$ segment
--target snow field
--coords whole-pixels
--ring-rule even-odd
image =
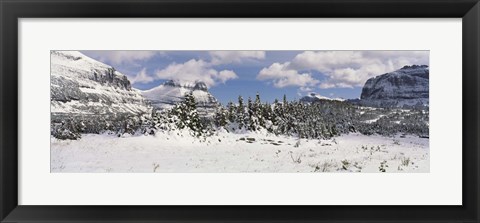
[[[297,172],[308,173],[337,172],[353,173],[362,172],[374,173],[407,172],[429,172],[429,143],[428,139],[408,135],[400,137],[368,136],[357,134],[345,135],[328,140],[315,140],[299,139],[292,137],[276,136],[265,132],[255,133],[230,133],[223,131],[218,132],[213,136],[201,139],[190,136],[187,130],[165,133],[159,132],[154,136],[123,136],[87,134],[78,140],[58,140],[51,137],[51,172],[68,172],[72,173],[85,172],[111,172],[126,173],[131,172],[154,173],[239,173],[243,172],[278,173]]]

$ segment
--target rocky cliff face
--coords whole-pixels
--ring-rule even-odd
[[[115,131],[125,125],[127,120],[138,119],[139,115],[150,114],[151,108],[138,90],[132,89],[130,82],[126,76],[117,71],[112,67],[97,61],[82,54],[76,51],[51,51],[51,111],[52,135],[65,130],[82,133],[97,133],[103,130],[110,130]]]
[[[367,80],[362,90],[361,97],[359,101],[362,105],[382,107],[409,107],[428,106],[429,100],[429,67],[426,65],[413,65],[411,66],[405,66],[399,70],[374,77]]]
[[[185,95],[186,94],[191,92],[196,100],[198,110],[200,115],[204,116],[208,116],[212,114],[218,105],[218,101],[213,95],[208,92],[208,89],[206,84],[202,82],[196,82],[192,83],[169,80],[162,84],[156,87],[142,92],[142,94],[155,108],[160,109],[167,109],[171,108],[176,104],[182,101]]]

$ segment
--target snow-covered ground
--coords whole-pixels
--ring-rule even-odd
[[[270,173],[275,172],[412,172],[429,172],[429,140],[415,136],[392,137],[374,136],[368,136],[357,134],[344,135],[330,140],[311,140],[281,137],[265,133],[246,134],[236,134],[221,132],[214,136],[201,139],[188,136],[188,132],[178,132],[174,133],[158,133],[154,136],[141,136],[119,137],[108,135],[98,135],[92,134],[84,135],[78,140],[58,140],[51,137],[51,172],[58,172],[174,172],[180,173],[193,172],[201,172],[206,173],[219,172],[223,173],[254,172]]]

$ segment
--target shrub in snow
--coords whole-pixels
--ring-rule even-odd
[[[51,135],[58,139],[63,139],[61,140],[69,139],[73,140],[81,138],[80,131],[80,127],[76,122],[71,119],[67,119],[57,123],[51,123]]]
[[[389,167],[386,160],[385,160],[381,162],[380,161],[379,171],[382,172],[386,172],[386,168]]]
[[[342,160],[341,162],[343,171],[344,170],[348,170],[348,169],[350,166],[350,162],[349,161],[345,159],[346,160]]]

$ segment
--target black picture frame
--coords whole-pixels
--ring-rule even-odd
[[[90,0],[0,0],[0,34],[1,38],[0,65],[0,98],[1,102],[0,125],[0,222],[191,222],[369,222],[479,222],[479,177],[479,129],[480,19],[480,5],[478,0],[286,0],[158,0],[124,0],[114,1],[102,0],[98,1]],[[462,84],[463,104],[463,162],[462,191],[463,205],[459,206],[286,206],[32,206],[18,205],[18,66],[18,18],[74,18],[76,17],[96,18],[171,17],[201,17],[224,18],[231,17],[286,18],[301,17],[305,18],[318,17],[351,18],[462,18],[463,64]]]

